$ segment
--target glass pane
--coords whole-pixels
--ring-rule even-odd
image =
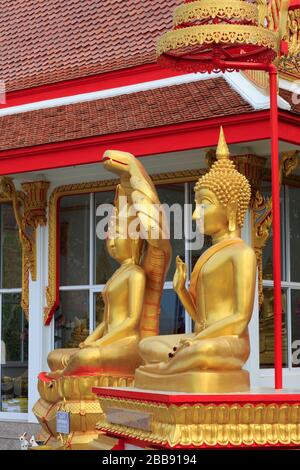
[[[27,413],[28,409],[28,324],[25,318],[20,305],[21,298],[21,294],[4,294],[2,297],[2,320],[1,343],[1,411],[12,412],[22,412]]]
[[[75,196],[68,196],[61,199],[60,210],[60,284],[69,286],[74,285],[89,285],[89,247],[90,225],[90,195],[77,195]]]
[[[89,334],[89,291],[64,291],[60,293],[60,306],[55,315],[55,334],[54,339],[55,349],[60,348],[76,348]]]
[[[184,184],[171,184],[167,185],[161,185],[156,187],[161,204],[166,204],[170,209],[169,213],[171,217],[167,217],[170,227],[170,236],[173,250],[171,262],[166,281],[167,280],[172,282],[176,267],[176,256],[180,256],[184,261],[185,257],[185,249],[184,226],[184,220],[183,215],[185,199],[185,193]]]
[[[108,192],[100,192],[95,194],[95,214],[97,213],[99,215],[95,215],[95,228],[96,226],[95,235],[95,257],[94,280],[95,284],[105,284],[114,272],[119,266],[119,265],[107,252],[105,244],[105,240],[98,238],[96,233],[98,232],[97,228],[97,224],[101,224],[101,222],[105,220],[109,220],[108,214],[105,209],[106,204],[113,205],[114,201],[115,193],[113,190]],[[104,228],[105,232],[107,229],[107,225]]]
[[[170,289],[163,290],[163,293],[161,302],[160,323],[160,335],[175,334],[180,334],[185,333],[185,313],[182,305],[174,291]]]
[[[291,290],[291,316],[292,338],[292,367],[300,367],[300,290]]]
[[[11,204],[0,204],[1,218],[1,288],[17,288],[21,287],[22,279],[22,257],[21,246],[19,238],[18,229],[12,206]]]
[[[104,302],[101,293],[95,293],[94,296],[94,328],[95,328],[103,321],[104,315]]]
[[[300,282],[300,257],[293,255],[299,251],[300,241],[300,188],[289,187],[289,203],[290,231],[289,229],[290,248],[291,258],[290,256],[291,274],[291,282]]]
[[[272,287],[263,287],[264,301],[260,308],[259,320],[260,358],[260,368],[274,368],[274,291]],[[282,290],[283,323],[282,325],[283,345],[283,367],[288,367],[287,342],[287,290]]]
[[[272,230],[272,226],[270,229],[270,235],[263,250],[263,279],[268,280],[273,280],[273,255]],[[281,191],[281,243],[282,251],[281,249],[282,263],[282,280],[286,280],[286,274],[285,251],[286,244],[285,223],[285,216],[284,201],[285,193],[284,188]],[[266,198],[271,197],[271,183],[265,181],[262,186],[262,195]]]

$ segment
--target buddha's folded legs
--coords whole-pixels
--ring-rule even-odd
[[[60,375],[68,376],[73,375],[92,375],[96,374],[119,375],[129,376],[134,374],[135,369],[142,363],[138,353],[138,346],[139,338],[132,336],[115,342],[111,345],[99,347],[88,347],[76,350],[76,353],[70,356],[67,366],[62,370]]]
[[[177,335],[169,335],[152,337],[146,338],[141,341],[139,345],[139,353],[143,360],[146,364],[151,363],[157,363],[167,361],[169,357],[169,353],[172,352],[174,347],[179,347],[180,340],[191,338],[195,335],[193,334],[179,334]]]
[[[51,371],[55,371],[64,369],[67,366],[70,359],[73,355],[79,351],[79,349],[77,348],[68,348],[70,349],[64,348],[66,349],[58,349],[54,350],[49,354],[47,359],[49,367]]]
[[[248,358],[250,350],[248,337],[224,336],[225,337],[194,341],[191,345],[183,347],[175,353],[174,357],[158,364],[149,364],[141,367],[140,369],[158,374],[171,374],[189,371],[204,370],[236,370],[241,369]]]

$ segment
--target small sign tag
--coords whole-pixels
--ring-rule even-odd
[[[152,417],[149,413],[119,408],[109,408],[106,413],[106,417],[108,421],[112,424],[122,425],[133,428],[147,431],[151,431],[151,427]]]
[[[57,433],[64,434],[70,434],[70,413],[68,412],[62,411],[58,411],[56,415],[56,429]]]

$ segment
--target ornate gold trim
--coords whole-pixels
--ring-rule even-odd
[[[188,48],[205,44],[222,43],[258,45],[277,51],[278,47],[278,36],[270,30],[255,26],[236,25],[226,24],[211,24],[209,25],[193,26],[186,28],[179,29],[167,32],[159,38],[157,45],[157,55],[159,56],[163,54],[177,51],[183,48]]]
[[[212,0],[202,0],[200,1],[196,1],[179,6],[175,11],[173,17],[174,25],[177,26],[183,23],[186,23],[198,20],[208,19],[217,17],[222,19],[226,19],[228,18],[237,20],[237,21],[242,19],[258,25],[258,10],[256,5],[250,4],[243,1],[222,0],[212,3]]]
[[[50,403],[55,403],[62,400],[72,401],[73,400],[94,400],[95,396],[92,392],[93,387],[134,387],[134,377],[132,376],[94,375],[96,376],[63,376],[56,380],[48,381],[38,378],[38,390],[41,398]]]
[[[284,177],[288,177],[298,168],[299,162],[299,151],[297,150],[292,150],[283,153],[280,162],[279,174],[280,176],[280,185],[282,185],[283,176]]]
[[[258,271],[259,306],[263,303],[263,277],[262,258],[263,250],[269,237],[269,231],[272,224],[272,197],[266,198],[257,190],[255,194],[252,211],[252,244],[257,257]],[[282,185],[283,178],[291,175],[293,171],[295,171],[299,164],[299,152],[294,150],[283,153],[281,158],[279,171],[280,177],[280,185]]]
[[[225,447],[229,445],[235,446],[272,445],[282,444],[280,445],[300,444],[300,404],[248,404],[220,404],[172,405],[168,406],[164,404],[99,396],[100,405],[104,413],[97,424],[96,429],[126,437],[161,445],[190,447],[213,446],[217,445]],[[151,431],[109,423],[105,415],[111,409],[132,410],[151,415]]]
[[[272,198],[266,198],[257,190],[255,197],[252,210],[252,244],[257,257],[258,275],[258,285],[259,301],[259,305],[262,305],[264,297],[263,296],[263,271],[262,260],[263,250],[269,237],[269,231],[272,224]]]
[[[255,84],[254,85],[260,88],[264,91],[267,92],[269,88],[269,74],[263,71],[251,70],[247,70],[247,71],[240,72]]]
[[[52,438],[58,438],[58,435],[56,431],[56,416],[58,411],[65,411],[70,413],[70,423],[72,442],[75,434],[84,442],[88,442],[98,436],[98,432],[94,429],[101,416],[102,412],[99,401],[94,397],[90,400],[73,400],[68,402],[60,401],[56,403],[50,403],[40,398],[35,404],[33,408],[33,411],[41,426],[43,432],[48,439],[52,436]],[[53,441],[51,445],[57,445],[57,442]]]
[[[282,57],[279,66],[280,71],[283,75],[287,74],[287,78],[291,77],[291,76],[295,78],[300,77],[300,67],[299,63],[300,51],[300,8],[298,9],[291,10],[288,12],[287,23],[287,32],[286,30],[288,45],[288,54]]]
[[[14,212],[17,224],[19,228],[19,235],[22,248],[22,294],[21,305],[27,320],[29,316],[29,272],[34,282],[36,279],[36,228],[40,225],[46,225],[47,191],[50,183],[44,181],[25,183],[21,184],[24,191],[17,191],[12,179],[8,177],[1,177],[0,184],[1,197],[0,202],[12,202]]]
[[[58,305],[58,301],[57,297],[58,293],[57,258],[57,210],[58,202],[62,197],[71,195],[114,190],[119,181],[116,179],[111,180],[106,180],[83,183],[65,185],[55,188],[51,195],[49,202],[49,233],[48,256],[48,285],[46,289],[46,306],[44,310],[44,321],[45,325],[49,325],[52,319],[54,312]],[[205,170],[190,170],[174,172],[162,173],[151,175],[155,185],[164,184],[169,184],[185,182],[197,181],[201,174],[204,174]]]

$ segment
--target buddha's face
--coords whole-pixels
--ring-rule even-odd
[[[120,263],[124,262],[123,261],[132,257],[132,240],[129,238],[125,238],[117,234],[113,237],[108,237],[106,241],[106,244],[107,250],[110,256]]]
[[[212,236],[222,231],[227,231],[229,223],[228,208],[221,205],[215,193],[210,190],[206,188],[202,188],[196,192],[196,196],[195,200],[196,204],[196,208],[193,215],[193,220],[196,221],[201,232],[207,235]]]

